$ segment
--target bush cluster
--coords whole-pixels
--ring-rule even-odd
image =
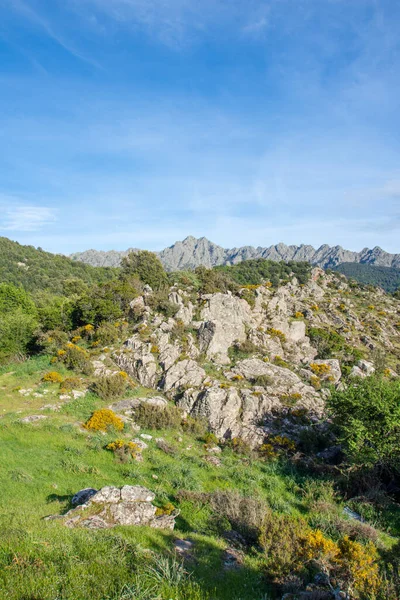
[[[182,415],[180,410],[175,406],[171,405],[167,405],[164,407],[160,407],[142,402],[135,410],[135,421],[142,427],[149,429],[174,429],[179,428],[182,422]]]
[[[92,384],[92,391],[98,395],[101,398],[105,400],[113,400],[119,398],[124,395],[128,387],[129,382],[129,378],[125,372],[122,371],[114,374],[101,376]]]

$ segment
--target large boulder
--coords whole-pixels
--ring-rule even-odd
[[[252,316],[250,307],[246,300],[228,294],[216,293],[205,297],[206,304],[201,312],[201,318],[203,322],[199,330],[199,339],[200,351],[205,352],[208,357],[221,364],[229,364],[228,350],[236,340],[240,342],[246,340],[246,325],[250,324],[252,320]]]
[[[200,387],[203,382],[206,378],[206,374],[203,368],[198,365],[198,363],[190,359],[185,359],[173,365],[165,374],[161,385],[166,392],[176,391],[183,388],[190,387]]]
[[[97,491],[92,488],[82,490],[73,496],[73,503],[75,507],[62,517],[66,526],[71,528],[82,527],[93,529],[100,529],[109,528],[119,525],[147,525],[154,528],[173,529],[175,524],[175,518],[178,513],[174,512],[170,515],[164,515],[156,516],[156,508],[152,503],[156,495],[143,486],[127,486],[120,488],[112,486],[107,486]],[[49,518],[60,518],[57,516]]]

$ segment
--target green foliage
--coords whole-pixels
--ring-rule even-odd
[[[48,253],[30,246],[24,246],[5,238],[0,238],[0,281],[23,287],[26,291],[31,292],[39,290],[46,290],[56,294],[63,293],[64,281],[73,278],[91,284],[111,279],[117,273],[117,269],[93,267],[70,259],[64,256]]]
[[[65,348],[65,349],[58,351],[58,357],[61,362],[63,362],[66,368],[80,372],[89,375],[93,372],[93,366],[90,360],[89,353],[84,349],[72,343],[68,343]]]
[[[36,292],[34,298],[40,326],[43,331],[54,330],[64,330],[69,331],[72,327],[72,322],[73,304],[70,298],[66,298],[65,296],[56,296],[48,292],[45,291],[41,292]]]
[[[119,332],[117,327],[113,323],[103,322],[96,330],[95,335],[95,339],[103,346],[107,346],[112,345],[118,341],[119,337]]]
[[[400,286],[400,269],[391,267],[387,267],[360,263],[343,263],[334,267],[334,270],[341,273],[350,279],[353,279],[362,284],[369,285],[378,286],[390,293],[394,293]]]
[[[132,252],[123,258],[121,265],[123,276],[133,276],[138,278],[145,284],[150,285],[151,289],[158,290],[168,285],[168,278],[160,260],[158,258],[154,253],[147,251],[139,251],[137,252]]]
[[[308,330],[308,335],[312,344],[318,349],[318,357],[322,359],[329,358],[344,350],[347,341],[340,335],[336,331],[314,327],[310,327]]]
[[[135,410],[135,420],[139,425],[148,429],[175,429],[180,427],[182,420],[182,415],[180,410],[176,407],[172,405],[167,405],[163,407],[156,406],[142,402]]]
[[[239,288],[238,284],[226,273],[217,268],[211,269],[207,269],[206,267],[200,266],[195,269],[195,274],[200,282],[200,287],[199,291],[203,294],[224,293],[228,291],[237,292]]]
[[[126,373],[122,372],[116,374],[101,376],[92,384],[92,391],[104,400],[114,400],[123,396],[128,386],[129,381]]]
[[[288,280],[293,273],[302,285],[309,280],[311,271],[311,264],[304,262],[299,262],[291,261],[287,263],[283,262],[276,262],[264,259],[249,260],[230,266],[218,266],[215,270],[224,273],[240,285],[258,285],[267,281],[271,282],[274,287],[278,286],[280,282]]]
[[[149,295],[147,299],[147,302],[150,308],[155,311],[164,314],[167,318],[174,317],[179,309],[178,305],[173,303],[168,300],[168,291],[163,289],[155,292]]]
[[[38,326],[38,322],[35,316],[25,313],[21,307],[11,312],[0,314],[0,339],[1,343],[0,354],[0,360],[8,360],[13,357],[24,356],[28,351],[34,340],[34,336]]]
[[[79,326],[89,324],[98,325],[106,321],[115,321],[123,317],[129,311],[129,304],[138,294],[137,281],[130,279],[117,279],[102,285],[97,285],[90,289],[76,300],[74,304],[73,319],[75,326]]]
[[[400,474],[400,383],[395,380],[391,381],[380,377],[368,377],[342,391],[335,390],[327,400],[335,423],[339,429],[340,436],[350,458],[355,464],[378,468],[395,473]]]
[[[31,296],[23,289],[12,284],[0,283],[0,314],[9,313],[18,310],[22,311],[23,313],[36,316],[36,307]]]

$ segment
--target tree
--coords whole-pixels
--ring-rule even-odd
[[[35,316],[27,314],[20,308],[0,315],[0,359],[9,359],[14,357],[23,356],[27,353],[29,346],[33,342],[34,334],[38,326]]]
[[[20,309],[27,314],[36,315],[36,309],[35,304],[31,296],[24,289],[14,286],[16,285],[5,283],[0,283],[0,314],[11,312]]]
[[[400,383],[396,380],[392,380],[376,376],[366,378],[342,391],[334,390],[328,400],[328,403],[334,422],[338,427],[341,440],[351,460],[354,464],[380,468],[390,473],[400,474]]]
[[[158,290],[168,285],[168,278],[160,260],[158,258],[154,253],[147,251],[130,252],[126,257],[124,257],[121,264],[123,277],[137,277],[144,283],[148,285],[155,290]]]

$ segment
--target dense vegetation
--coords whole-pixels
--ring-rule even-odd
[[[0,241],[0,282],[12,283],[17,286],[21,286],[28,292],[47,291],[57,294],[63,293],[66,285],[74,286],[74,280],[88,284],[103,282],[109,280],[115,276],[115,269],[107,268],[95,268],[79,262],[74,261],[62,255],[55,255],[30,246],[24,246],[3,237]]]
[[[310,275],[311,267],[310,263],[293,261],[287,262],[279,262],[263,259],[255,259],[244,261],[232,266],[220,266],[215,268],[215,270],[225,273],[236,282],[243,285],[258,285],[267,281],[271,282],[273,286],[279,285],[279,282],[287,280],[291,274],[295,275],[300,283],[305,283],[308,279]]]
[[[334,270],[343,274],[350,279],[353,279],[360,283],[368,285],[378,286],[382,288],[387,292],[392,293],[396,292],[400,286],[400,269],[388,267],[359,263],[342,263],[333,268]]]
[[[171,402],[164,409],[142,403],[136,408],[135,421],[147,436],[148,448],[142,451],[133,440],[132,428],[108,407],[117,399],[154,397],[154,390],[143,388],[124,372],[95,374],[93,364],[101,355],[110,368],[110,348],[119,347],[135,331],[147,341],[146,326],[140,323],[134,301],[150,285],[153,290],[147,306],[168,318],[175,315],[178,305],[170,303],[168,286],[176,282],[193,302],[202,301],[198,294],[230,291],[252,303],[260,283],[267,282],[268,294],[294,274],[302,285],[308,281],[311,267],[305,263],[276,263],[259,259],[230,267],[166,274],[154,254],[145,252],[129,256],[118,271],[92,268],[10,242],[0,289],[0,411],[0,488],[0,596],[6,600],[270,600],[308,588],[309,598],[328,600],[336,589],[346,590],[348,598],[362,600],[397,600],[400,596],[400,455],[400,383],[383,369],[381,357],[375,354],[375,375],[353,384],[349,371],[365,352],[348,344],[349,329],[338,333],[330,323],[306,328],[320,359],[340,358],[345,385],[335,390],[327,378],[324,390],[331,416],[330,422],[309,419],[304,410],[291,411],[288,397],[287,420],[301,432],[296,438],[268,434],[263,444],[252,451],[243,439],[218,440],[203,421],[184,417]],[[111,485],[140,484],[154,491],[159,512],[179,508],[175,533],[140,527],[123,527],[102,531],[67,529],[58,520],[42,522],[42,516],[68,511],[73,493],[88,486]],[[357,303],[372,331],[384,326],[385,312],[366,302],[359,289],[352,289],[344,299],[350,306]],[[257,353],[257,345],[249,340],[232,349],[232,361]],[[184,563],[174,549],[175,537],[189,539],[193,545]],[[187,344],[189,332],[178,320],[171,331],[171,338]],[[211,364],[203,366],[227,387],[223,372]],[[232,546],[239,566],[229,567],[226,545]],[[20,420],[34,411],[42,417],[33,425]],[[89,391],[60,404],[60,398],[73,391]],[[248,385],[268,386],[268,376],[261,376]],[[325,595],[312,587],[322,578],[327,588]],[[335,460],[324,460],[324,450],[336,449]],[[290,321],[306,320],[307,311],[290,316]],[[349,305],[339,303],[338,314],[345,315]],[[349,517],[349,508],[360,515],[360,520]],[[317,314],[321,307],[313,304],[308,311]],[[282,358],[274,364],[288,368]],[[28,268],[16,265],[22,257]],[[272,330],[283,339],[282,331]]]

